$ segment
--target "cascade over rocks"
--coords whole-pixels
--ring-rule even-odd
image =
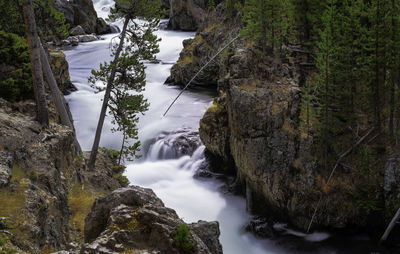
[[[185,155],[192,156],[195,151],[200,146],[201,142],[197,131],[194,131],[188,128],[184,128],[176,131],[163,133],[159,134],[156,138],[154,142],[151,146],[149,152],[149,156],[153,159],[170,159],[179,158]]]

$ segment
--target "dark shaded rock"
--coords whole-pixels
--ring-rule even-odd
[[[64,14],[66,18],[67,23],[74,28],[69,31],[71,36],[76,36],[95,33],[99,35],[106,34],[117,31],[106,23],[103,18],[98,18],[92,2],[91,0],[74,0],[70,1],[62,0],[57,0],[54,5],[56,9]]]
[[[70,30],[69,32],[71,36],[84,35],[85,33],[84,29],[79,25],[71,29]]]
[[[111,34],[112,33],[119,33],[120,31],[119,27],[114,25],[110,25]]]
[[[270,221],[267,219],[260,217],[255,217],[250,220],[250,221],[246,226],[246,230],[251,232],[258,236],[265,238],[271,238],[275,236],[275,234],[273,228]]]
[[[94,8],[92,0],[57,0],[54,2],[54,6],[57,11],[61,12],[65,15],[67,24],[70,24],[70,27],[75,27],[80,25],[87,34],[96,33],[97,29],[97,14]]]
[[[170,12],[170,1],[168,0],[164,0],[160,1],[162,2],[162,9],[165,10],[164,17],[165,18],[169,18]]]
[[[97,18],[96,27],[96,34],[100,35],[105,34],[111,33],[112,31],[111,26],[107,24],[103,18]]]
[[[170,7],[169,18],[170,16],[169,24],[168,28],[175,30],[191,31],[195,31],[204,20],[206,13],[207,13],[206,8],[206,1],[200,0],[202,1],[188,0],[170,0]]]
[[[165,207],[160,199],[156,197],[152,190],[134,186],[128,187],[116,190],[106,197],[97,199],[85,221],[85,239],[88,243],[83,246],[80,253],[110,253],[128,251],[132,251],[135,253],[154,253],[169,254],[180,253],[174,242],[174,238],[178,227],[184,223],[177,215],[174,210]],[[190,238],[197,253],[223,253],[218,240],[219,235],[218,222],[199,222],[199,225],[193,224],[189,226],[190,230]]]
[[[189,226],[190,230],[194,232],[207,246],[211,252],[211,253],[216,254],[222,254],[222,246],[219,241],[219,240],[215,237],[220,235],[219,224],[218,222],[199,221],[196,223],[189,224]]]

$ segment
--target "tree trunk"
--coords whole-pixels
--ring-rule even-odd
[[[105,118],[111,91],[113,83],[115,78],[116,70],[116,66],[121,52],[123,48],[124,41],[126,36],[127,28],[130,18],[126,17],[124,23],[120,41],[119,45],[116,51],[110,76],[107,82],[107,85],[104,97],[101,111],[97,127],[94,141],[89,161],[88,165],[89,169],[93,169],[94,167],[98,151],[100,140],[102,129],[104,122]]]
[[[118,164],[119,167],[121,165],[122,155],[125,145],[126,136],[126,132],[127,131],[123,130],[123,139],[119,155]]]
[[[46,54],[44,49],[42,45],[39,40],[40,46],[40,52],[43,70],[45,76],[50,88],[56,108],[59,114],[61,120],[61,124],[65,125],[72,129],[74,131],[75,143],[77,150],[78,154],[82,152],[80,145],[76,137],[75,129],[67,111],[66,106],[63,99],[61,95],[61,93],[57,84],[52,71]]]
[[[400,218],[400,208],[399,208],[396,213],[394,217],[392,219],[384,233],[380,240],[380,244],[381,243],[385,241],[396,224],[396,223]]]
[[[41,60],[40,57],[40,43],[37,31],[34,12],[32,2],[32,0],[23,0],[23,11],[26,30],[26,34],[28,46],[30,51],[30,59],[32,72],[33,82],[33,87],[36,101],[37,109],[37,119],[40,124],[47,127],[49,124],[49,117],[46,100],[45,94]]]

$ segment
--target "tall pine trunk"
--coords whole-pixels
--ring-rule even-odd
[[[111,91],[115,77],[116,73],[116,68],[120,54],[122,50],[127,31],[127,27],[131,18],[126,17],[121,34],[121,37],[119,45],[116,51],[114,59],[112,64],[112,68],[110,76],[107,82],[107,85],[104,97],[101,111],[97,127],[94,141],[88,164],[89,169],[93,169],[94,167],[98,151],[100,140],[102,129],[104,122],[105,118]]]
[[[33,87],[37,108],[37,119],[39,123],[43,126],[49,126],[49,117],[46,100],[44,86],[42,67],[40,56],[40,43],[37,31],[33,6],[32,4],[32,0],[23,0],[23,13],[25,24],[27,41],[30,53],[30,59],[32,72],[33,82]]]
[[[62,124],[67,126],[74,131],[75,141],[75,145],[77,149],[78,154],[82,152],[79,142],[78,142],[73,124],[67,111],[67,108],[64,102],[64,98],[62,96],[53,74],[46,54],[44,49],[42,45],[39,40],[40,46],[40,52],[43,70],[48,84],[50,88],[54,102]]]

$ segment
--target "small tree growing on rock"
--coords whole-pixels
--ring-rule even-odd
[[[159,39],[152,33],[158,28],[161,11],[161,4],[160,0],[118,0],[110,16],[110,20],[123,19],[124,21],[123,27],[120,37],[120,42],[113,47],[112,53],[114,60],[110,63],[102,63],[98,71],[93,70],[90,82],[99,89],[99,91],[105,90],[102,108],[97,127],[94,141],[90,158],[88,165],[91,170],[94,167],[107,108],[109,108],[111,114],[114,118],[114,123],[119,126],[113,130],[122,131],[123,139],[121,150],[121,155],[132,156],[139,150],[140,143],[137,142],[132,145],[127,144],[128,139],[137,139],[137,130],[138,114],[143,112],[147,109],[148,105],[146,101],[140,93],[143,91],[145,84],[145,68],[142,62],[144,60],[153,60],[159,51],[158,44]],[[106,84],[106,87],[96,86],[97,81]]]

